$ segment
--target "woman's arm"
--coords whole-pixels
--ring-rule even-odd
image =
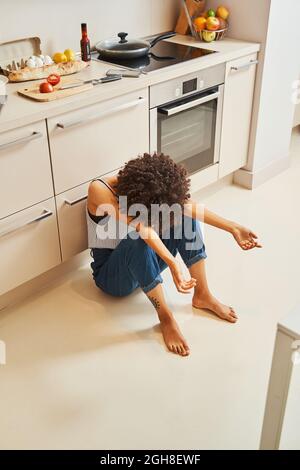
[[[164,244],[156,232],[152,227],[148,227],[141,224],[142,223],[136,223],[135,227],[140,236],[149,247],[153,249],[156,253],[169,267],[175,284],[178,291],[182,293],[188,293],[196,284],[196,279],[185,280],[182,274],[179,262],[176,259],[170,252]],[[128,225],[134,225],[134,221],[130,221]]]
[[[155,251],[158,256],[168,265],[172,274],[174,282],[178,291],[183,293],[187,293],[195,286],[196,282],[193,278],[187,281],[183,277],[181,270],[180,265],[176,259],[166,247],[152,227],[146,227],[139,221],[120,212],[118,203],[115,196],[102,184],[96,181],[95,181],[90,184],[89,188],[87,205],[90,212],[95,215],[101,215],[105,213],[125,223],[130,226],[134,227],[146,244]]]
[[[185,204],[184,211],[185,215],[187,215],[193,218],[215,227],[231,233],[234,225],[234,223],[208,210],[205,206],[195,202],[190,199],[186,205]]]
[[[184,213],[189,216],[193,218],[220,229],[232,234],[236,241],[243,250],[248,250],[254,248],[261,248],[261,246],[257,240],[257,235],[253,231],[249,229],[244,227],[237,223],[226,219],[210,211],[202,205],[195,202],[191,200],[189,200],[184,209]]]

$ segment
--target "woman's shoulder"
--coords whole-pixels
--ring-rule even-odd
[[[110,178],[104,179],[96,179],[92,181],[89,185],[88,192],[88,199],[87,201],[88,209],[93,212],[99,205],[104,204],[108,204],[117,205],[117,201],[116,196],[113,192],[110,184]]]

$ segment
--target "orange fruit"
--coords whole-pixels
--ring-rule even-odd
[[[226,21],[227,20],[229,16],[229,12],[227,8],[224,6],[219,6],[216,13],[217,17],[219,17],[224,20]]]
[[[194,24],[197,31],[200,31],[205,29],[206,25],[206,18],[202,17],[198,17],[194,20]]]
[[[53,55],[53,61],[56,63],[67,62],[68,59],[67,58],[65,54],[60,52],[58,52]]]

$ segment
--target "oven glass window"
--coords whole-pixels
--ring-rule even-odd
[[[216,125],[217,107],[218,101],[216,99],[203,104],[199,105],[187,110],[168,116],[158,112],[158,151],[170,156],[176,163],[184,164],[190,175],[202,169],[214,164],[215,150],[215,141]]]

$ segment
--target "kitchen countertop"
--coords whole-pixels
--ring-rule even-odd
[[[17,93],[18,89],[29,86],[32,82],[13,84],[7,84],[8,99],[7,103],[2,109],[0,116],[0,132],[9,130],[86,106],[131,92],[168,80],[209,67],[245,56],[260,51],[260,44],[247,42],[227,38],[223,40],[205,44],[189,36],[182,36],[178,35],[168,40],[180,44],[191,45],[217,51],[217,54],[213,54],[144,74],[137,78],[124,78],[120,81],[99,85],[86,92],[50,102],[38,102],[22,97]],[[83,71],[75,75],[74,78],[83,80],[105,76],[107,70],[114,67],[105,63],[91,61],[91,65]]]

